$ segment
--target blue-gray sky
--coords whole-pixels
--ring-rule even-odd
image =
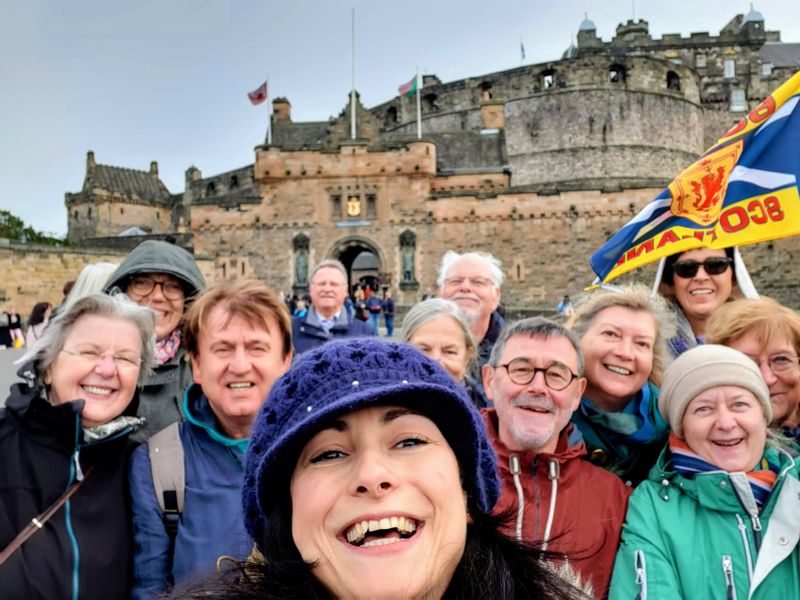
[[[521,0],[281,0],[138,0],[132,3],[115,0],[0,0],[0,208],[9,209],[39,230],[61,234],[66,233],[65,191],[79,191],[84,178],[86,150],[93,149],[98,163],[146,170],[157,159],[162,179],[172,193],[183,191],[185,169],[194,164],[207,176],[252,163],[254,146],[263,141],[269,105],[251,106],[244,95],[270,75],[270,96],[288,96],[295,121],[322,120],[339,113],[346,102],[351,80],[351,8],[356,8],[356,86],[368,107],[394,97],[398,85],[411,78],[417,68],[448,81],[519,66],[521,38],[529,64],[558,58],[574,37],[586,11],[604,40],[611,39],[617,24],[635,16],[649,21],[651,35],[705,31],[715,35],[737,12],[746,13],[751,6],[745,0],[636,0]],[[800,2],[796,0],[757,0],[754,7],[764,15],[767,30],[781,30],[783,42],[800,42]]]

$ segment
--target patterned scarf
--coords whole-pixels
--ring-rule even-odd
[[[720,468],[706,461],[693,452],[684,441],[671,434],[669,438],[669,445],[672,456],[672,465],[677,472],[683,476],[690,477],[698,473],[723,472]],[[768,460],[766,452],[754,470],[745,473],[759,509],[766,503],[777,479],[778,465]]]
[[[681,308],[676,301],[672,300],[671,307],[677,329],[677,334],[668,341],[668,349],[673,359],[677,357],[684,352],[705,342],[702,338],[698,339],[693,332],[691,326]]]
[[[176,328],[169,336],[160,341],[156,341],[155,348],[155,357],[158,364],[160,365],[164,364],[173,358],[177,353],[180,347],[181,341],[181,330]]]

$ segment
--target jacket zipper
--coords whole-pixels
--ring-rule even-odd
[[[726,587],[726,596],[727,600],[737,600],[735,584],[733,574],[733,570],[731,557],[728,555],[722,555],[722,568],[725,579]]]
[[[551,492],[549,509],[543,538],[542,551],[546,550],[550,539],[556,504],[558,488],[558,478],[560,474],[560,466],[556,459],[550,459],[548,462],[548,477],[551,481]]]
[[[71,499],[67,499],[64,507],[65,513],[65,525],[68,537],[72,548],[73,554],[72,585],[72,600],[79,600],[79,572],[80,554],[77,539],[72,525],[71,516]],[[79,443],[81,427],[80,415],[76,415],[75,442],[75,447],[72,460],[70,463],[70,474],[67,489],[75,480],[82,481],[84,477],[79,460],[80,447]]]
[[[524,509],[524,497],[520,478],[521,470],[519,458],[516,454],[509,455],[509,468],[513,478],[513,480],[517,494],[518,502],[515,535],[516,541],[522,541],[522,529]]]
[[[752,581],[753,575],[753,562],[748,540],[746,526],[741,516],[737,513],[736,518],[738,522],[738,528],[741,534],[743,544],[747,563],[749,580]]]
[[[646,566],[646,562],[644,553],[641,549],[637,549],[634,554],[635,582],[639,590],[635,600],[647,600],[647,589]]]

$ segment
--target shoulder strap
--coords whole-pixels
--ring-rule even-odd
[[[169,534],[173,537],[177,529],[177,523],[184,509],[185,481],[184,449],[180,438],[179,423],[175,422],[163,429],[151,437],[147,442],[153,481],[156,497],[164,517],[164,524]]]

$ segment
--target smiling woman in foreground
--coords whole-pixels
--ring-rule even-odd
[[[611,584],[611,600],[637,598],[704,600],[746,598],[753,600],[797,597],[800,586],[800,487],[797,462],[782,447],[768,439],[767,427],[772,415],[769,392],[755,362],[735,349],[717,345],[703,345],[680,355],[665,372],[658,408],[673,430],[668,444],[650,475],[632,494]]]
[[[580,596],[539,562],[542,553],[519,545],[498,533],[497,520],[489,516],[499,493],[495,460],[478,413],[464,392],[440,366],[409,346],[366,339],[333,341],[303,355],[275,385],[257,419],[248,452],[243,495],[246,525],[264,559],[247,562],[240,575],[216,584],[223,587],[212,598],[575,598]],[[209,598],[209,585],[205,584],[188,596]]]

